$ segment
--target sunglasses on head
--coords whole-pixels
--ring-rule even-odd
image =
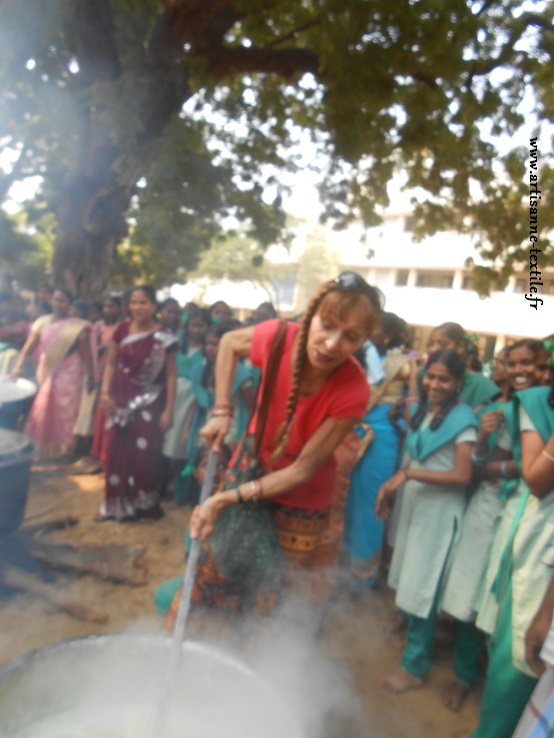
[[[382,292],[378,289],[368,284],[357,272],[347,271],[341,273],[332,281],[338,285],[342,291],[366,295],[375,309],[381,312],[385,306],[385,298]]]

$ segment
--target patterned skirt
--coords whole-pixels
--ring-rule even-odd
[[[269,504],[280,550],[279,559],[281,570],[279,577],[272,576],[262,580],[254,591],[244,586],[243,581],[229,579],[223,574],[209,545],[209,541],[205,544],[202,558],[198,565],[192,596],[193,605],[236,613],[249,607],[253,607],[266,616],[272,612],[287,592],[294,592],[314,603],[324,602],[331,596],[335,558],[331,544],[329,510],[311,510],[291,508],[276,504]],[[166,627],[170,630],[175,620],[181,595],[179,590],[175,595],[168,617]]]

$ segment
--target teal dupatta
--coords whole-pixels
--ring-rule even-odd
[[[406,449],[411,458],[420,462],[426,459],[435,452],[455,439],[459,433],[469,427],[478,428],[478,423],[473,412],[469,406],[464,404],[458,404],[451,409],[443,420],[439,428],[432,430],[428,425],[422,429],[422,424],[415,430],[409,429],[406,442]]]

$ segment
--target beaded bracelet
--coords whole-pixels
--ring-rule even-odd
[[[217,403],[212,406],[212,410],[227,410],[233,412],[234,406],[230,403]]]

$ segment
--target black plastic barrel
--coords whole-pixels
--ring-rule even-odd
[[[29,486],[30,471],[34,450],[34,446],[24,434],[0,428],[0,539],[4,538],[17,530],[24,518]]]

